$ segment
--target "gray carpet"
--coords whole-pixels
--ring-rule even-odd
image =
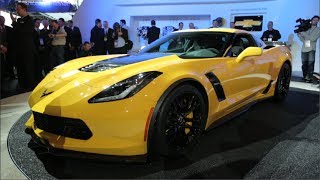
[[[234,178],[263,179],[278,178],[293,179],[319,179],[320,150],[319,145],[320,136],[319,131],[320,124],[319,113],[319,94],[292,88],[287,99],[283,104],[275,104],[269,100],[258,103],[243,114],[206,133],[201,137],[199,146],[186,157],[176,160],[163,159],[149,164],[126,164],[112,163],[100,160],[92,160],[58,157],[45,153],[44,149],[33,144],[29,135],[24,133],[24,124],[30,114],[28,113],[21,117],[12,128],[8,137],[8,149],[13,160],[20,169],[29,179],[37,179],[74,178],[78,179],[123,178],[168,178],[172,179],[191,178],[204,178],[219,179],[226,178],[230,179]]]

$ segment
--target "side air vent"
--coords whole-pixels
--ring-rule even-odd
[[[224,91],[219,79],[211,72],[210,72],[206,74],[207,79],[208,78],[212,85],[216,93],[217,97],[220,102],[226,99]]]

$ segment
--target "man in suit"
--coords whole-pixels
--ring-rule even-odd
[[[82,41],[82,36],[79,28],[75,26],[73,26],[73,21],[71,20],[69,20],[68,23],[69,28],[71,29],[71,33],[70,44],[71,45],[70,50],[70,58],[73,59],[77,58],[79,55],[80,45],[81,47]]]
[[[95,21],[95,25],[92,29],[91,31],[90,42],[93,43],[93,54],[96,55],[105,55],[106,53],[105,54],[104,37],[104,33],[102,27],[101,21],[100,19],[96,19]]]
[[[6,78],[16,79],[15,78],[14,72],[13,70],[15,57],[14,59],[15,52],[14,51],[14,41],[13,30],[11,27],[7,26],[5,26],[5,18],[2,16],[0,16],[0,50],[1,70],[1,79]]]
[[[23,92],[30,91],[36,86],[35,67],[35,57],[36,49],[34,43],[33,37],[34,25],[33,19],[28,15],[27,9],[27,5],[23,3],[17,3],[16,10],[17,14],[22,18],[16,19],[11,13],[12,24],[16,41],[16,49],[15,49],[17,64],[17,69],[19,81],[20,90]]]
[[[178,31],[183,30],[184,25],[183,22],[181,22],[178,24],[179,28],[178,29],[174,29],[174,31]]]
[[[156,23],[155,20],[152,20],[151,22],[151,26],[153,27],[149,28],[148,27],[147,36],[148,40],[148,44],[150,44],[156,40],[159,39],[160,32],[160,28],[156,27]]]
[[[48,20],[44,19],[43,21],[42,19],[42,23],[44,27],[40,31],[40,44],[42,44],[41,47],[39,56],[42,64],[42,66],[44,70],[45,74],[47,74],[49,73],[51,69],[50,68],[50,56],[49,58],[50,50],[50,45],[51,41],[49,37],[49,35],[50,33]]]
[[[33,35],[34,43],[36,48],[35,61],[35,72],[34,72],[36,77],[36,81],[37,83],[41,81],[43,77],[42,73],[43,69],[42,63],[43,59],[40,58],[40,54],[43,48],[44,44],[44,43],[40,37],[40,33],[41,33],[39,28],[41,23],[40,19],[34,19],[34,31]]]
[[[65,62],[69,61],[70,60],[71,60],[70,54],[71,54],[70,50],[71,44],[71,31],[72,31],[69,27],[65,25],[65,21],[64,18],[59,18],[58,24],[60,28],[63,28],[67,34],[66,38],[66,42],[65,46],[64,55]]]
[[[109,28],[109,26],[108,21],[104,21],[104,25],[103,23],[104,29],[103,28],[104,33],[104,37],[105,47],[105,52],[108,54],[112,54],[113,46],[114,46],[114,42],[112,38],[112,36],[114,32],[115,31],[111,28]]]
[[[219,23],[217,19],[214,19],[212,22],[212,26],[209,28],[219,28]]]

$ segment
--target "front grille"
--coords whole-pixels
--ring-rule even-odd
[[[54,134],[77,139],[85,140],[89,139],[92,135],[92,133],[88,127],[82,120],[55,116],[48,115],[35,112],[33,112],[34,117],[34,121],[36,128],[38,128],[47,132]]]

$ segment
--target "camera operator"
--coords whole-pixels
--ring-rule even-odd
[[[261,40],[266,41],[279,41],[277,40],[281,39],[281,35],[279,31],[275,29],[273,29],[273,22],[271,21],[269,21],[267,25],[268,30],[264,31],[263,36],[262,34]]]
[[[312,27],[308,30],[303,32],[299,32],[298,35],[299,39],[303,42],[303,45],[301,50],[302,68],[304,80],[307,82],[311,82],[311,78],[314,70],[315,57],[316,45],[317,40],[320,36],[320,29],[317,25],[319,21],[319,16],[314,16],[311,20]]]

